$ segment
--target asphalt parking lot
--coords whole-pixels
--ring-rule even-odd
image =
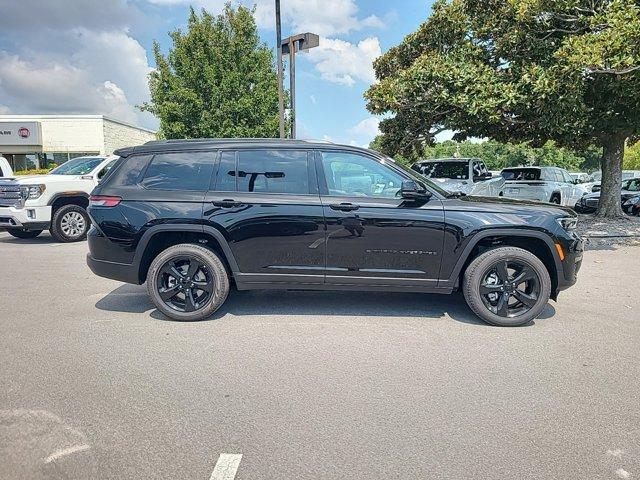
[[[460,296],[309,292],[233,292],[225,306],[210,320],[197,323],[167,322],[150,304],[145,289],[95,277],[85,265],[86,244],[57,244],[47,235],[25,242],[0,233],[0,328],[0,479],[90,478],[183,479],[241,479],[529,479],[552,478],[610,479],[640,477],[640,247],[587,251],[578,285],[563,294],[532,325],[510,329],[491,327],[476,320]]]

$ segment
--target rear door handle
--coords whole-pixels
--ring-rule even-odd
[[[228,208],[238,207],[244,205],[240,202],[238,202],[232,199],[224,199],[222,200],[216,201],[212,201],[211,204],[217,207]]]
[[[334,204],[329,205],[331,209],[335,210],[344,211],[352,211],[356,210],[360,208],[358,204],[348,203],[344,202],[346,203]]]

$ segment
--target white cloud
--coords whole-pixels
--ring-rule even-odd
[[[74,113],[103,114],[151,128],[157,128],[157,120],[149,114],[138,111],[134,106],[148,100],[147,76],[150,71],[145,49],[123,29],[95,30],[80,27],[54,31],[45,29],[33,35],[22,35],[16,38],[14,48],[2,46],[0,50],[0,94],[6,109],[14,113]]]
[[[361,121],[349,130],[350,134],[358,136],[365,137],[372,139],[380,133],[379,127],[380,119],[375,117],[370,117]]]
[[[358,16],[358,6],[354,0],[284,0],[282,4],[281,16],[283,22],[292,25],[294,32],[311,32],[325,36],[340,34],[347,34],[367,28],[384,28],[384,23],[379,17],[372,15],[363,18]],[[275,29],[275,8],[273,0],[257,0],[256,5],[256,19],[259,26],[271,29]]]
[[[342,40],[337,39],[321,38],[319,47],[313,49],[304,57],[309,59],[320,73],[323,79],[336,83],[351,86],[358,80],[372,83],[375,79],[372,62],[382,53],[378,37],[369,37],[355,44]]]

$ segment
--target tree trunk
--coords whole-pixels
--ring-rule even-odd
[[[626,136],[622,134],[609,136],[603,143],[603,154],[601,160],[602,177],[601,182],[601,188],[599,204],[596,215],[600,217],[613,218],[624,216],[621,205],[622,166]]]

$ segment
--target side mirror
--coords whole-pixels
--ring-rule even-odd
[[[412,180],[403,180],[400,192],[402,198],[409,199],[427,199],[432,196],[431,192],[423,188],[416,182]]]

